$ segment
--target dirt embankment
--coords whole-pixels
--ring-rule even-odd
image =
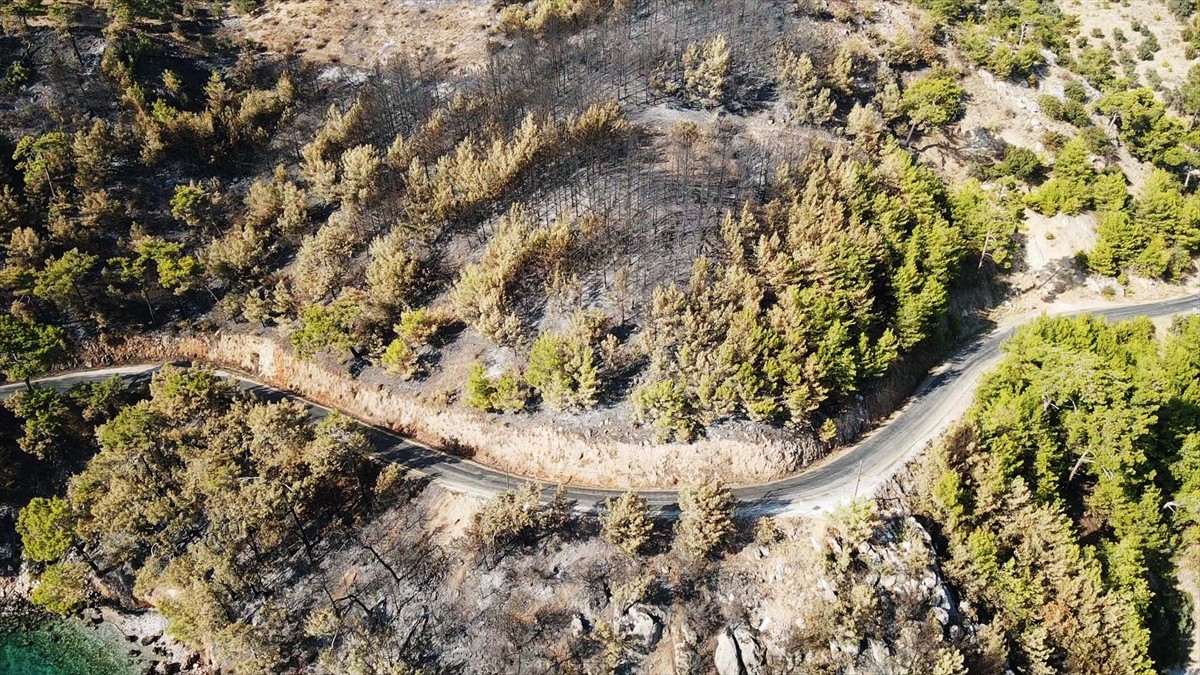
[[[116,347],[96,347],[86,350],[83,359],[92,365],[187,359],[236,370],[263,382],[378,425],[387,427],[432,447],[449,450],[465,449],[472,459],[504,471],[552,483],[645,488],[678,486],[718,477],[728,484],[758,483],[795,472],[829,452],[822,444],[803,438],[787,441],[757,438],[752,440],[702,439],[691,443],[593,442],[583,433],[560,430],[548,424],[521,429],[496,417],[461,408],[439,405],[378,385],[371,385],[312,361],[297,359],[288,348],[266,337],[240,334],[220,334],[212,336],[156,336],[134,338]]]

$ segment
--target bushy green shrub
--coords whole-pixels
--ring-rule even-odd
[[[1092,122],[1091,118],[1084,104],[1073,100],[1068,99],[1063,104],[1061,119],[1081,129],[1091,126]]]
[[[13,61],[5,70],[2,80],[0,80],[0,89],[9,92],[15,92],[31,80],[32,75],[28,69],[19,61]]]
[[[439,312],[431,312],[424,307],[411,311],[403,312],[400,317],[400,322],[393,327],[396,336],[388,345],[380,359],[381,363],[389,373],[408,379],[421,372],[421,355],[423,350],[441,327],[445,317]]]
[[[80,563],[65,561],[48,566],[38,579],[38,584],[30,595],[30,601],[52,613],[66,616],[72,614],[82,608],[87,598],[86,568]]]
[[[1177,173],[1185,171],[1187,167],[1200,164],[1200,131],[1189,129],[1181,119],[1169,114],[1165,104],[1158,100],[1152,90],[1142,87],[1111,93],[1101,98],[1096,104],[1097,112],[1110,117],[1116,124],[1119,138],[1133,156]]]
[[[1080,74],[1093,86],[1099,89],[1105,89],[1116,79],[1113,70],[1113,59],[1112,52],[1106,48],[1084,47],[1080,52],[1074,63],[1074,70]]]
[[[1076,80],[1073,79],[1068,81],[1064,85],[1064,96],[1066,100],[1082,103],[1087,103],[1087,93],[1084,85]]]
[[[417,352],[403,339],[398,337],[391,341],[381,357],[380,362],[388,373],[408,379],[416,374],[419,361]]]
[[[1017,246],[1016,238],[1021,221],[1018,211],[1008,204],[1001,204],[975,180],[971,179],[958,186],[950,195],[951,213],[955,221],[971,241],[979,243],[980,264],[985,259],[989,259],[1000,269],[1010,269]]]
[[[992,178],[1000,178],[1006,176],[1012,176],[1028,183],[1036,182],[1041,179],[1045,169],[1045,165],[1037,152],[1024,147],[1011,145],[1006,148],[1001,162],[989,168],[987,175]]]
[[[35,387],[20,392],[3,402],[4,406],[13,412],[22,423],[22,435],[16,440],[22,451],[48,462],[53,462],[62,458],[62,443],[70,418],[65,397],[53,389],[44,387]]]
[[[1058,97],[1048,94],[1044,94],[1038,97],[1038,102],[1039,108],[1043,114],[1054,120],[1061,120],[1063,116],[1063,103]]]
[[[328,305],[314,304],[304,309],[300,317],[300,325],[290,336],[290,341],[297,355],[301,358],[308,358],[320,352],[344,351],[350,349],[356,341],[355,325],[361,313],[361,303],[354,298],[342,298]]]
[[[600,518],[602,538],[609,543],[619,547],[630,556],[638,555],[649,542],[654,526],[649,517],[646,501],[635,492],[629,491],[618,497],[605,500],[604,510]]]
[[[1155,34],[1147,29],[1143,34],[1143,40],[1139,43],[1137,51],[1138,58],[1143,61],[1152,60],[1157,52],[1160,51],[1161,47]]]
[[[496,377],[488,376],[482,363],[476,363],[472,367],[465,386],[468,405],[484,412],[519,412],[524,409],[528,398],[528,392],[519,374],[509,369]]]
[[[687,441],[693,438],[700,426],[688,401],[684,388],[672,380],[665,379],[645,383],[636,389],[633,396],[635,411],[635,419],[640,423],[652,425],[657,431],[657,439],[661,442],[672,440]]]
[[[1169,173],[1160,169],[1151,173],[1131,206],[1127,208],[1123,176],[1114,172],[1111,189],[1097,180],[1096,205],[1104,204],[1111,209],[1102,214],[1097,232],[1098,242],[1088,257],[1088,265],[1093,271],[1110,276],[1118,275],[1127,265],[1143,276],[1172,279],[1179,276],[1188,265],[1189,254],[1200,250],[1200,196],[1183,194],[1181,184]]]
[[[527,383],[537,391],[547,405],[554,410],[578,410],[595,405],[599,391],[598,367],[595,352],[584,336],[543,333],[533,343],[525,376]]]
[[[1094,208],[1100,212],[1120,211],[1124,208],[1128,198],[1128,191],[1125,177],[1123,172],[1118,169],[1101,172],[1092,183],[1092,200]]]
[[[1027,204],[1036,211],[1044,215],[1053,215],[1060,212],[1072,215],[1080,213],[1091,206],[1093,197],[1091,189],[1097,174],[1091,162],[1088,149],[1083,139],[1076,137],[1063,146],[1056,157],[1050,179],[1028,195]]]
[[[440,313],[432,312],[423,307],[418,309],[401,313],[399,324],[394,325],[394,332],[401,338],[415,346],[428,344],[441,328],[446,319]]]
[[[726,544],[735,531],[732,515],[736,501],[728,488],[718,483],[706,483],[682,489],[679,494],[680,518],[676,527],[676,535],[679,542],[690,555],[697,558],[706,558]]]
[[[556,492],[548,505],[541,502],[542,487],[534,483],[524,483],[519,487],[501,494],[487,506],[475,514],[469,534],[477,544],[494,555],[509,547],[530,542],[566,525],[570,519],[571,507],[561,487]]]
[[[64,557],[75,540],[75,535],[70,505],[66,500],[56,497],[52,498],[34,497],[19,513],[15,529],[21,538],[22,554],[26,559],[37,562],[54,562]]]
[[[536,389],[547,406],[557,411],[578,410],[595,405],[600,393],[600,378],[599,365],[594,346],[607,331],[605,317],[579,314],[572,321],[571,329],[566,334],[542,333],[529,350],[529,364],[524,375],[530,387]]]
[[[1160,235],[1152,238],[1146,246],[1133,261],[1133,268],[1137,273],[1150,278],[1166,278],[1171,268],[1172,252],[1168,247],[1165,238]]]
[[[943,126],[957,119],[963,112],[966,93],[955,74],[945,69],[936,69],[910,83],[905,89],[903,95],[904,110],[911,123],[909,135],[918,128],[927,130]]]

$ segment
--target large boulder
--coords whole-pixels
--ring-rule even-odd
[[[734,629],[733,635],[738,647],[738,651],[744,671],[749,675],[761,675],[765,670],[765,662],[762,648],[748,626],[741,625]]]
[[[718,635],[716,649],[714,657],[715,665],[718,675],[743,675],[742,665],[738,651],[737,644],[732,631],[727,627]]]
[[[716,650],[714,656],[714,665],[719,675],[764,675],[766,666],[762,648],[749,628],[744,625],[724,628],[718,636]]]
[[[616,625],[618,632],[627,637],[633,644],[634,648],[643,653],[649,653],[661,638],[663,626],[662,620],[658,612],[648,606],[640,604],[635,604],[619,617]]]

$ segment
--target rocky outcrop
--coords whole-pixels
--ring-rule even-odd
[[[663,627],[662,611],[640,604],[635,604],[626,610],[617,621],[617,631],[631,643],[634,649],[643,653],[649,653],[661,638]]]
[[[743,624],[735,627],[728,626],[718,634],[714,662],[718,675],[762,675],[766,672],[763,649],[749,628]]]

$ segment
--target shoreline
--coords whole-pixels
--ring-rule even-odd
[[[77,614],[63,617],[46,612],[32,603],[28,597],[35,584],[25,575],[0,579],[0,638],[16,636],[17,640],[46,636],[57,646],[68,642],[72,634],[90,643],[90,647],[103,650],[115,662],[119,661],[127,672],[133,675],[207,675],[212,671],[205,666],[201,653],[174,640],[167,632],[168,620],[152,608],[139,611],[130,611],[99,604],[87,606]]]

